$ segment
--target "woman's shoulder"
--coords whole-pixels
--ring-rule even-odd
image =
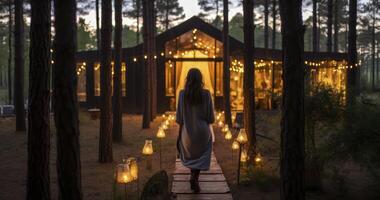
[[[209,90],[205,89],[202,90],[204,91],[202,91],[204,95],[212,97],[211,96],[211,94]]]

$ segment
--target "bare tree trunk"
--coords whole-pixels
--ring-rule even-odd
[[[276,26],[277,26],[276,22],[277,12],[276,7],[277,7],[276,3],[277,5],[277,0],[272,0],[272,18],[273,22],[272,29],[273,27],[272,40],[272,49],[276,49]],[[273,71],[272,72],[273,74]]]
[[[281,130],[281,167],[280,171],[281,177],[281,200],[301,200],[305,199],[304,182],[304,164],[305,160],[304,135],[304,65],[303,61],[304,43],[304,27],[302,23],[302,0],[280,0],[280,8],[283,43],[283,77],[284,81],[283,90]]]
[[[372,20],[372,26],[371,37],[372,43],[371,41],[372,53],[372,79],[371,77],[372,83],[372,90],[375,90],[375,66],[376,66],[375,62],[376,44],[375,40],[376,28],[376,22],[375,24],[376,18],[376,5],[375,0],[373,0],[372,15],[373,15]]]
[[[8,61],[8,85],[7,83],[8,89],[8,104],[12,104],[12,75],[11,71],[12,63],[12,26],[13,22],[12,17],[12,0],[8,0],[9,17],[8,24],[8,29],[9,33],[8,38],[8,46],[9,50]]]
[[[135,12],[137,12],[136,21],[137,25],[136,30],[136,45],[140,43],[140,17],[141,9],[140,11],[141,7],[141,0],[136,0],[136,7],[137,11]]]
[[[121,68],[122,68],[121,64],[122,50],[122,0],[115,0],[114,6],[115,16],[115,25],[114,46],[114,50],[115,54],[114,57],[114,75],[113,80],[114,84],[113,101],[113,140],[117,142],[121,142],[122,140],[122,95],[121,78],[122,72]]]
[[[347,103],[348,105],[353,104],[355,104],[355,97],[357,93],[357,70],[355,66],[357,59],[356,43],[357,37],[356,29],[357,21],[357,0],[349,0],[349,20],[348,41],[348,66],[350,66],[351,67],[347,69]]]
[[[157,78],[156,57],[156,34],[157,30],[156,25],[157,13],[155,9],[155,0],[150,0],[149,7],[150,12],[148,13],[155,13],[149,15],[151,20],[148,28],[150,29],[149,34],[150,32],[149,39],[151,44],[151,48],[149,49],[148,58],[150,63],[151,73],[150,72],[151,78],[151,96],[152,94],[151,101],[151,116],[150,120],[153,121],[155,118],[157,114]]]
[[[255,116],[255,104],[254,79],[255,81],[254,72],[255,67],[254,64],[254,35],[253,12],[253,0],[243,0],[244,26],[244,75],[243,84],[244,106],[244,126],[248,134],[249,138],[249,155],[251,159],[254,156],[256,151],[256,139]]]
[[[317,18],[317,0],[313,0],[313,17],[312,15],[313,23],[313,33],[312,31],[313,39],[313,52],[318,52],[318,35]]]
[[[223,91],[224,101],[225,121],[231,128],[232,124],[231,115],[230,98],[230,68],[229,70],[230,62],[230,57],[229,30],[229,26],[228,15],[229,9],[228,0],[223,0],[223,7],[224,5],[223,12],[223,62]]]
[[[95,0],[96,18],[96,31],[97,47],[98,58],[99,60],[99,56],[100,42],[100,33],[99,18],[99,0]]]
[[[332,29],[333,13],[332,15],[333,7],[333,0],[328,0],[327,4],[328,4],[327,22],[327,52],[332,52]]]
[[[16,118],[16,131],[25,131],[26,129],[25,119],[24,96],[24,40],[23,9],[23,0],[14,0],[15,10],[15,26],[14,37],[15,53],[14,62],[15,66],[14,77],[14,102]]]
[[[264,48],[267,49],[269,48],[269,4],[268,0],[265,0],[264,3]]]
[[[335,0],[334,11],[334,52],[338,52],[339,50],[339,30],[340,26],[339,22],[340,20],[338,10],[339,10],[340,2],[339,0]]]
[[[53,92],[54,117],[57,135],[57,169],[59,188],[59,199],[64,200],[78,200],[82,199],[81,181],[81,164],[80,160],[79,127],[78,111],[77,88],[76,61],[77,38],[76,33],[76,0],[54,0],[55,22],[55,27],[54,50],[55,48],[54,58],[55,62],[53,70],[53,74],[54,94]]]
[[[101,9],[102,13],[101,18],[101,79],[101,107],[100,126],[99,149],[99,162],[104,163],[108,163],[112,162],[113,158],[112,147],[112,117],[111,113],[112,107],[111,80],[111,53],[112,55],[111,46],[112,24],[112,2],[109,0],[102,0]]]
[[[142,69],[143,79],[143,85],[142,85],[144,97],[143,108],[143,117],[142,128],[146,129],[150,127],[150,123],[152,114],[151,107],[151,96],[152,98],[151,91],[151,85],[152,87],[151,80],[151,70],[150,65],[151,67],[149,56],[149,52],[152,45],[149,38],[151,33],[148,32],[150,31],[149,26],[151,18],[150,15],[153,13],[149,13],[150,9],[149,8],[149,3],[153,3],[149,0],[142,0],[143,8],[143,41],[144,39],[143,48],[143,54],[145,58],[145,63]]]
[[[31,16],[30,39],[30,52],[29,57],[30,61],[29,84],[29,101],[28,124],[28,158],[27,181],[27,200],[33,200],[37,199],[42,200],[47,200],[51,199],[50,188],[50,169],[49,165],[50,143],[50,89],[49,85],[50,79],[50,42],[51,38],[50,34],[51,20],[51,0],[31,0]]]

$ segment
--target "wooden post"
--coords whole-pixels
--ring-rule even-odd
[[[238,163],[237,178],[237,183],[239,186],[240,182],[240,173],[241,163],[240,159],[241,159],[242,148],[242,144],[239,144],[239,152]]]

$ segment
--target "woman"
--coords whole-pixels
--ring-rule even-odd
[[[192,190],[197,194],[200,190],[198,180],[201,169],[203,171],[209,170],[212,150],[212,138],[210,128],[210,124],[214,123],[214,113],[211,96],[209,91],[204,89],[204,85],[201,72],[197,69],[193,68],[188,71],[186,80],[185,89],[180,91],[176,116],[176,121],[180,126],[179,138],[177,144],[181,161],[184,166],[190,168],[191,172],[190,184]]]

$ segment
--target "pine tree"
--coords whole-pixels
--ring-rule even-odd
[[[81,164],[80,160],[79,127],[77,88],[76,61],[77,40],[76,21],[76,0],[54,0],[55,21],[54,26],[56,31],[54,39],[54,53],[53,84],[54,91],[53,96],[54,116],[57,140],[57,168],[59,191],[59,199],[64,200],[82,200],[81,179]]]
[[[122,86],[121,82],[122,72],[121,67],[122,69],[121,57],[122,59],[122,28],[123,30],[122,23],[122,0],[115,0],[114,6],[115,14],[115,23],[114,46],[114,74],[113,81],[114,85],[113,100],[113,130],[112,128],[113,136],[113,140],[116,142],[121,142],[122,140]]]
[[[356,28],[357,24],[357,0],[349,0],[349,20],[348,41],[348,65],[353,67],[347,69],[347,102],[348,105],[352,105],[355,104],[355,97],[357,93],[357,72],[356,67],[354,67],[357,61],[357,51],[356,46],[357,36],[357,32]]]
[[[281,200],[305,200],[304,179],[304,157],[305,153],[304,142],[304,67],[303,59],[304,39],[304,28],[302,20],[302,0],[280,0],[280,5],[281,25],[283,45],[283,78],[284,82],[282,98],[281,142],[281,159],[280,163],[281,187]]]
[[[227,124],[231,127],[232,127],[231,113],[230,94],[230,68],[229,70],[230,62],[230,57],[229,30],[229,23],[228,18],[229,8],[229,4],[228,0],[223,0],[223,90],[224,102],[225,120]]]
[[[24,29],[23,6],[23,0],[14,0],[15,16],[14,44],[15,53],[14,60],[14,66],[15,64],[14,73],[14,102],[16,118],[16,131],[26,131],[25,119],[24,96]]]
[[[253,11],[253,0],[243,0],[244,26],[244,72],[243,85],[244,107],[244,126],[248,134],[249,140],[249,154],[251,158],[255,155],[256,149],[256,139],[255,116],[255,102],[254,79],[255,81],[254,72],[255,67],[254,62],[254,34]]]
[[[111,48],[112,26],[112,4],[110,0],[101,0],[101,11],[102,12],[101,19],[101,65],[100,69],[101,75],[101,92],[100,96],[101,100],[100,126],[99,149],[99,162],[104,163],[108,163],[112,162],[113,158],[112,147],[112,117],[111,112],[112,108],[111,93]]]
[[[49,162],[50,158],[50,111],[49,107],[50,103],[50,88],[49,88],[51,64],[50,55],[50,43],[51,37],[50,33],[51,21],[51,0],[31,0],[31,16],[30,39],[30,52],[29,57],[30,61],[29,82],[29,98],[28,121],[28,158],[27,181],[27,192],[26,199],[31,200],[39,199],[40,200],[47,200],[51,199],[50,188],[50,166]]]
[[[220,27],[221,26],[220,23],[221,22],[219,14],[221,9],[223,5],[223,1],[221,0],[198,0],[198,4],[203,12],[204,13],[200,13],[201,16],[205,16],[210,14],[213,12],[215,12],[215,17],[213,21],[213,25],[216,27]]]
[[[162,25],[161,29],[166,30],[168,30],[172,25],[174,23],[185,18],[185,16],[183,8],[179,5],[178,0],[157,0],[156,2],[157,16],[157,22]]]
[[[328,0],[327,3],[327,46],[327,52],[332,52],[332,35],[333,17],[333,0]]]
[[[140,43],[140,18],[141,18],[143,13],[142,8],[142,0],[125,0],[127,1],[123,1],[123,5],[128,9],[124,10],[123,15],[129,18],[135,19],[136,21],[136,45]]]

